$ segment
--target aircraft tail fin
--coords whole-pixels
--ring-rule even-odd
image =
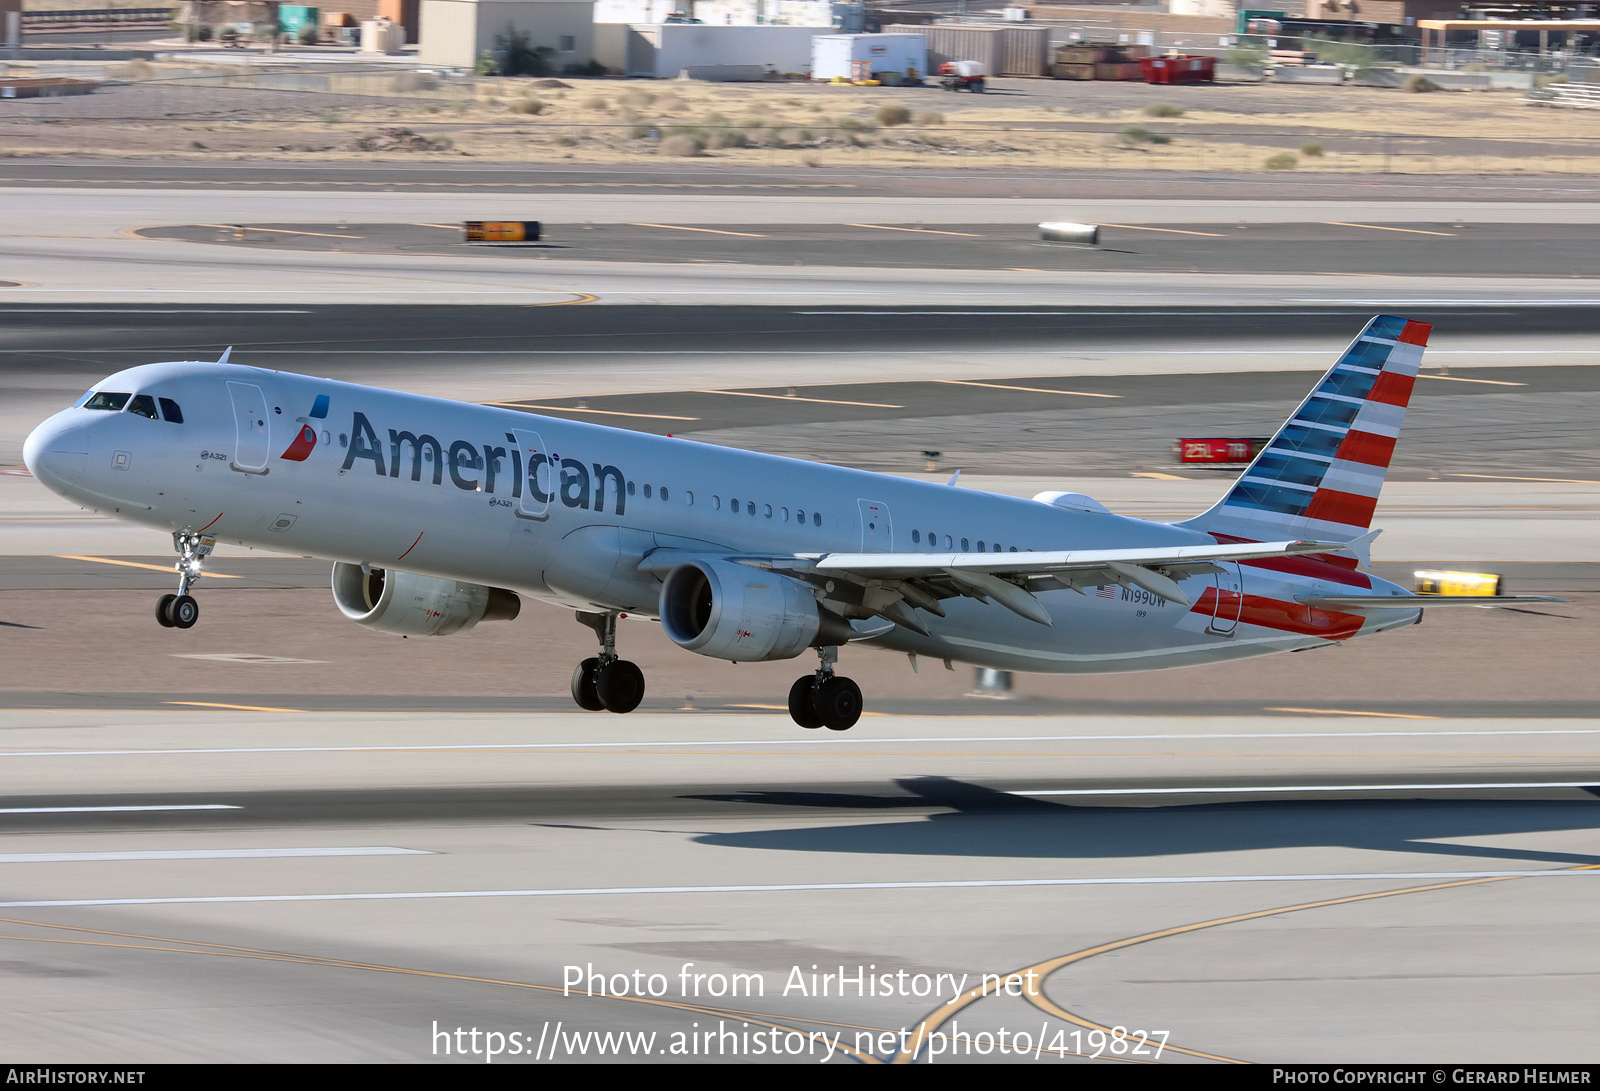
[[[1228,538],[1260,541],[1293,538],[1357,543],[1367,535],[1432,325],[1391,315],[1374,317],[1219,502],[1205,513],[1178,524]]]

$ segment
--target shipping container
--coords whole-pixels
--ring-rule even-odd
[[[837,79],[850,80],[869,78],[882,79],[885,74],[894,74],[908,80],[919,80],[929,73],[925,38],[919,34],[862,34],[858,35],[819,35],[812,39],[812,80],[819,81]]]
[[[1006,26],[938,25],[924,26],[898,24],[883,27],[885,33],[914,33],[924,35],[927,42],[927,61],[935,71],[941,63],[973,59],[983,64],[986,73],[1003,76],[1047,76],[1051,71],[1049,39],[1050,28],[1012,25]]]

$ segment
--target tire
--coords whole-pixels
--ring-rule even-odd
[[[581,662],[574,670],[571,682],[571,692],[574,700],[579,707],[587,711],[602,711],[605,707],[598,695],[595,682],[595,678],[599,665],[599,659],[592,657]]]
[[[167,628],[176,627],[170,615],[170,608],[177,595],[168,593],[159,598],[156,608],[156,619],[161,626]]]
[[[824,725],[831,730],[840,731],[849,730],[859,719],[863,706],[862,694],[858,686],[849,678],[835,676],[817,686],[813,700],[817,713]]]
[[[788,707],[790,716],[798,726],[808,729],[820,729],[823,725],[823,721],[817,712],[813,699],[813,692],[816,682],[815,676],[808,675],[797,679],[791,688],[788,698]]]
[[[595,674],[595,690],[605,709],[613,713],[624,714],[633,711],[640,703],[644,694],[645,682],[642,671],[631,661],[616,660],[601,667]]]
[[[199,614],[198,602],[190,595],[179,595],[174,597],[168,608],[168,614],[174,627],[181,629],[190,629],[196,624]]]

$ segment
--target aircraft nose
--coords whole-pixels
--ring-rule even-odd
[[[83,422],[73,419],[69,411],[50,418],[34,429],[26,439],[23,451],[25,465],[37,480],[56,491],[82,478],[86,467],[88,451]]]

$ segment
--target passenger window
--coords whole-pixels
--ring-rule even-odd
[[[820,528],[822,522],[820,513],[813,512],[813,525]]]
[[[772,518],[773,514],[773,507],[769,504],[764,506],[764,514],[766,518]]]
[[[920,543],[921,538],[920,531],[913,529],[911,536],[913,543]]]
[[[712,497],[712,505],[714,510],[720,510],[720,496],[714,495]]]
[[[1009,547],[1009,552],[1019,552],[1016,546]]]
[[[126,393],[99,392],[90,397],[84,405],[85,409],[113,411],[120,411],[127,403],[131,395]]]
[[[970,552],[969,540],[966,537],[961,540],[961,551],[964,553]]]
[[[780,509],[781,513],[781,517],[784,522],[788,522],[790,518],[790,512],[787,507],[783,507]]]
[[[746,505],[747,513],[752,517],[756,515],[756,505],[754,501],[748,501]]]
[[[736,514],[739,513],[741,507],[740,502],[737,498],[732,498],[730,502],[730,508],[731,512]]]
[[[651,498],[652,494],[652,486],[648,484],[644,484],[642,491],[645,498]]]
[[[798,522],[802,524],[806,522],[806,512],[802,509],[796,509],[796,518]]]
[[[659,497],[664,502],[669,499],[669,493],[667,487],[664,486],[660,488]]]
[[[627,495],[631,496],[635,495],[635,483],[632,481],[628,481],[626,488]]]
[[[163,397],[158,399],[164,419],[170,423],[182,424],[184,420],[181,409],[176,401]],[[325,431],[324,436],[324,442],[327,442],[327,435]]]
[[[128,406],[128,412],[153,420],[159,419],[154,399],[151,395],[140,394],[134,396]]]
[[[977,543],[977,551],[982,552],[986,551],[986,547],[984,541],[980,540]]]

